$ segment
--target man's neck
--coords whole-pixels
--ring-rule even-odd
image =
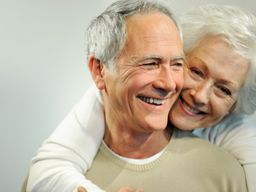
[[[149,157],[161,151],[168,144],[171,137],[171,129],[167,128],[165,130],[149,132],[148,133],[144,132],[133,131],[132,132],[130,128],[110,127],[112,128],[110,130],[107,125],[106,128],[104,138],[104,140],[108,147],[116,153],[122,156],[130,158],[135,158],[140,159]]]

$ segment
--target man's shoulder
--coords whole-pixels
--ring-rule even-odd
[[[200,138],[196,136],[192,133],[178,133],[176,137],[174,139],[172,144],[176,146],[172,146],[174,151],[184,152],[183,153],[183,155],[187,155],[190,158],[199,163],[203,163],[200,165],[214,166],[217,168],[225,170],[231,170],[231,168],[237,168],[237,170],[242,170],[242,168],[240,164],[236,158],[231,154],[223,149],[213,144],[212,144],[208,141]],[[170,145],[171,147],[171,142]]]

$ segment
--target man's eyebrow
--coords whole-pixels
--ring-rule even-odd
[[[182,60],[185,64],[186,62],[185,56],[181,55],[182,56],[177,56],[171,59],[171,62],[178,61]]]
[[[158,55],[147,55],[143,57],[135,57],[137,56],[131,57],[131,60],[137,63],[138,63],[149,60],[159,60],[157,61],[163,60],[163,57],[162,57]]]
[[[130,58],[132,62],[137,63],[141,63],[148,60],[154,60],[158,62],[162,62],[161,61],[165,60],[165,58],[161,56],[152,54],[153,55],[148,55],[141,57],[134,56]],[[180,55],[182,56],[177,56],[173,58],[171,58],[170,63],[175,62],[184,62],[182,63],[186,64],[186,60],[184,55]]]
[[[158,55],[147,55],[145,56],[140,60],[145,60],[152,59],[161,60],[164,58]]]

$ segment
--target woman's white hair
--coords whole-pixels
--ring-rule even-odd
[[[183,34],[184,48],[185,53],[188,53],[196,47],[201,41],[209,36],[218,36],[230,45],[233,50],[248,60],[250,67],[244,84],[240,91],[234,111],[232,111],[238,115],[251,115],[256,109],[256,17],[249,12],[236,7],[210,4],[195,8],[185,13],[180,19],[180,23]]]

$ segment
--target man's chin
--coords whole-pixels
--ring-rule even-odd
[[[149,128],[152,130],[157,131],[165,130],[167,126],[167,122],[162,123],[160,122],[159,124],[159,121],[154,121],[153,123],[149,124]]]

